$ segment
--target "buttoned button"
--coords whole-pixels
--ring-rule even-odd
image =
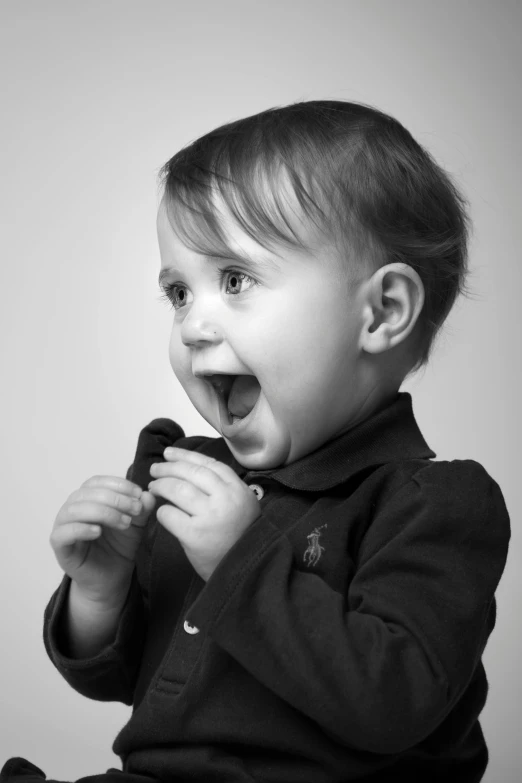
[[[184,624],[184,629],[186,633],[191,634],[195,634],[199,633],[200,628],[199,630],[197,627],[190,625],[185,619]]]
[[[254,491],[256,495],[258,500],[261,500],[264,496],[264,491],[262,487],[260,485],[256,484],[251,484],[250,483],[249,488]]]

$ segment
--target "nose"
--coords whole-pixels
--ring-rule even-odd
[[[197,308],[192,304],[190,310],[186,315],[182,323],[180,333],[182,343],[188,347],[194,346],[203,343],[217,343],[221,341],[223,337],[221,328],[216,317],[211,317],[208,312],[203,311],[201,307]]]

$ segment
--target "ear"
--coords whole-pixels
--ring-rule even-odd
[[[417,272],[409,265],[402,263],[392,263],[378,269],[367,283],[363,308],[363,327],[360,334],[359,347],[370,353],[377,354],[385,351],[403,342],[412,331],[422,310],[425,297],[423,282]]]

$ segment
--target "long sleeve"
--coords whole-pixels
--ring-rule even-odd
[[[440,725],[469,685],[493,626],[495,614],[494,594],[505,564],[510,533],[509,519],[500,488],[477,462],[458,461],[427,464],[412,474],[394,493],[375,506],[373,519],[363,534],[353,564],[353,574],[345,595],[333,589],[323,579],[298,567],[289,538],[284,535],[268,507],[222,561],[186,615],[188,622],[205,631],[252,675],[291,706],[308,717],[342,745],[381,754],[399,753],[423,740]]]
[[[44,613],[44,642],[47,653],[55,667],[74,690],[91,699],[103,701],[118,701],[128,705],[132,704],[135,683],[140,661],[143,642],[145,635],[145,618],[142,597],[135,571],[125,605],[118,626],[114,641],[94,657],[82,659],[71,659],[61,652],[66,648],[62,634],[62,625],[71,579],[65,574],[60,585],[51,598]]]
[[[135,689],[147,634],[149,561],[157,524],[154,511],[148,523],[137,554],[136,565],[126,602],[121,615],[114,640],[94,657],[83,659],[73,659],[64,654],[67,646],[63,637],[63,621],[71,580],[66,574],[45,609],[43,635],[45,648],[50,659],[59,672],[74,690],[91,699],[102,701],[118,701],[128,705],[133,704]],[[141,431],[134,460],[125,477],[146,489],[150,478],[149,470],[152,462],[163,460],[163,450],[184,436],[183,430],[169,419],[156,419]]]

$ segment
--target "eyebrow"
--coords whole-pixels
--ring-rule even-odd
[[[226,255],[202,255],[203,259],[210,264],[218,262],[229,261],[235,261],[244,265],[255,271],[261,269],[276,271],[281,267],[274,261],[265,257],[254,260],[248,257],[240,255],[230,250]],[[162,268],[159,275],[158,280],[160,286],[164,283],[165,279],[174,273],[179,271],[173,267]]]

